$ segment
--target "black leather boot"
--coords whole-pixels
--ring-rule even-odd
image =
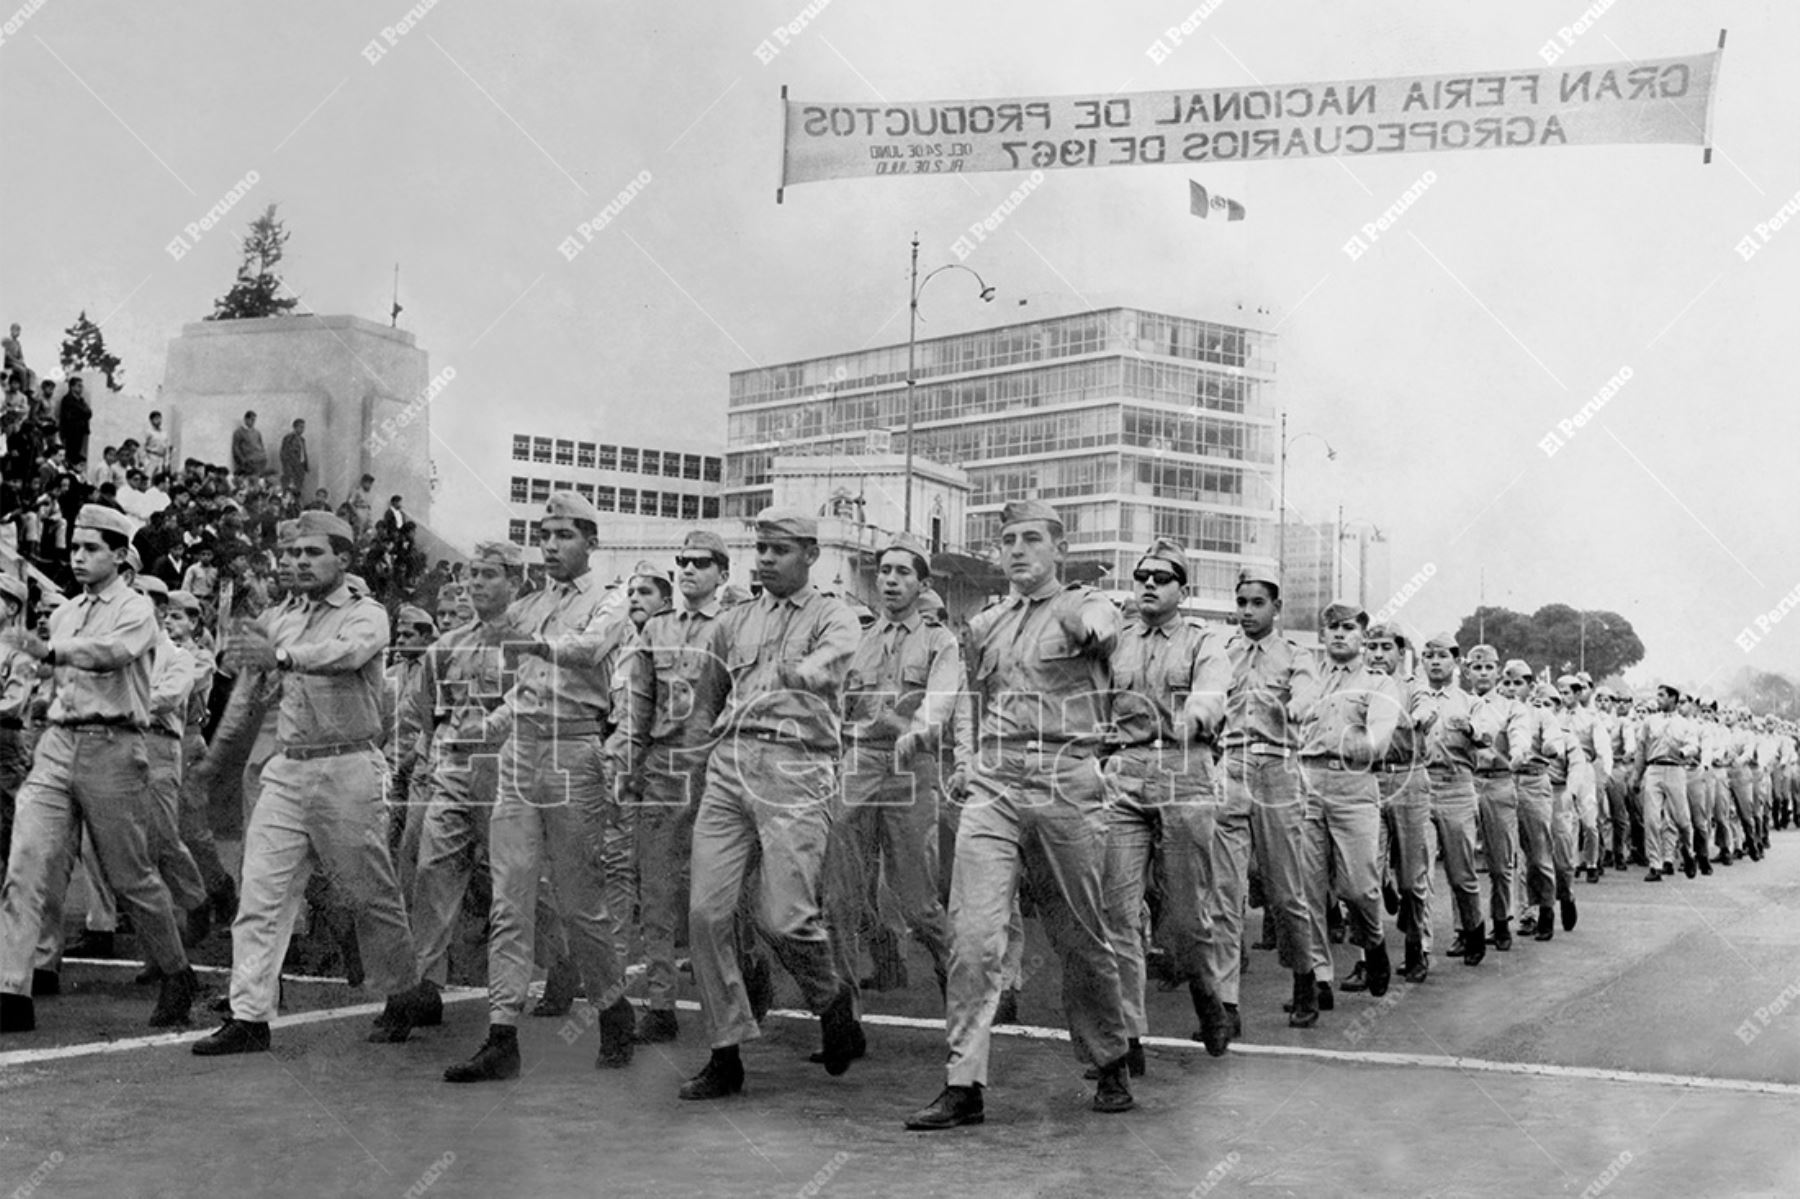
[[[629,1000],[622,996],[601,1012],[599,1018],[600,1044],[596,1060],[596,1068],[622,1068],[629,1065],[633,1056],[636,1013]]]
[[[1229,1019],[1224,1005],[1212,991],[1199,981],[1189,981],[1190,994],[1199,1027],[1193,1037],[1204,1043],[1210,1056],[1217,1057],[1227,1053],[1232,1037]]]
[[[908,1117],[903,1125],[906,1129],[916,1131],[939,1131],[961,1126],[981,1124],[985,1118],[981,1086],[952,1086],[946,1087],[930,1105]]]
[[[702,1071],[684,1083],[679,1092],[680,1099],[699,1101],[717,1099],[742,1092],[744,1073],[738,1047],[715,1048]]]
[[[222,1056],[267,1051],[270,1046],[270,1031],[267,1023],[242,1021],[229,1017],[221,1027],[209,1036],[193,1044],[192,1053],[201,1056]]]
[[[1535,930],[1534,939],[1538,941],[1550,941],[1554,938],[1555,924],[1553,912],[1549,905],[1540,905]]]
[[[1384,942],[1379,942],[1364,948],[1366,969],[1367,989],[1371,997],[1379,998],[1385,995],[1389,989],[1392,973],[1391,962]]]
[[[521,1067],[516,1028],[505,1025],[489,1025],[487,1038],[471,1059],[445,1069],[443,1076],[446,1082],[465,1083],[511,1079],[519,1075]]]
[[[1111,1114],[1130,1110],[1136,1105],[1130,1091],[1127,1077],[1130,1057],[1129,1053],[1125,1056],[1100,1069],[1092,1105],[1093,1111]]]
[[[1463,959],[1465,966],[1477,966],[1484,960],[1486,952],[1486,937],[1485,922],[1478,921],[1469,929],[1465,931],[1464,940],[1465,951]]]
[[[1301,1028],[1311,1028],[1317,1024],[1319,1016],[1317,985],[1314,973],[1310,971],[1293,973],[1293,993],[1291,1001],[1289,1023],[1290,1027]]]
[[[189,1010],[198,988],[196,978],[191,968],[185,968],[173,976],[166,975],[161,979],[159,997],[149,1021],[150,1026],[158,1028],[187,1026],[189,1022]]]

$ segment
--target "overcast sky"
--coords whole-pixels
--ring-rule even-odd
[[[438,525],[474,536],[504,532],[505,436],[517,426],[696,449],[722,443],[727,371],[904,338],[908,239],[919,230],[927,269],[1019,183],[1017,175],[855,180],[794,186],[777,207],[781,84],[796,98],[871,101],[1247,85],[1539,66],[1538,48],[1582,15],[1582,2],[1444,5],[1222,2],[1158,65],[1146,51],[1196,3],[828,3],[765,65],[755,49],[804,5],[506,4],[443,0],[390,46],[381,28],[406,16],[407,4],[50,3],[0,44],[0,320],[22,322],[32,364],[51,365],[61,330],[85,306],[126,364],[127,391],[154,394],[166,342],[230,284],[237,242],[216,229],[177,262],[164,247],[253,170],[259,178],[225,224],[236,229],[275,200],[293,235],[283,272],[311,310],[386,319],[393,263],[402,263],[403,324],[456,380],[432,406]],[[1800,584],[1800,420],[1794,404],[1800,220],[1774,233],[1748,261],[1733,249],[1800,190],[1800,127],[1790,81],[1800,50],[1800,5],[1633,0],[1605,12],[1558,66],[1706,52],[1728,26],[1711,166],[1694,147],[1585,148],[1053,173],[968,260],[1001,291],[992,307],[949,278],[935,283],[922,309],[933,334],[1118,302],[1278,328],[1279,402],[1340,453],[1303,438],[1290,457],[1290,504],[1327,516],[1335,505],[1390,532],[1395,588],[1428,563],[1436,570],[1403,614],[1423,629],[1452,625],[1476,604],[1483,567],[1488,601],[1528,610],[1552,600],[1625,613],[1651,650],[1634,681],[1665,672],[1692,685],[1747,663],[1800,673],[1800,611],[1768,630],[1748,654],[1733,639]],[[1436,177],[1395,229],[1354,262],[1341,247],[1431,169]],[[1624,367],[1632,380],[1552,458],[1538,443]],[[643,171],[650,182],[572,262],[556,248]],[[1189,177],[1244,201],[1249,219],[1229,226],[1187,215]]]

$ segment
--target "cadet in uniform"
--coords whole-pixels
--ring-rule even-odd
[[[34,658],[14,646],[0,646],[0,860],[9,856],[17,793],[31,767],[31,754],[25,734],[29,706],[37,683],[39,664]],[[29,597],[28,585],[16,576],[0,572],[0,628],[22,628]]]
[[[1694,740],[1686,762],[1687,772],[1686,798],[1691,832],[1691,851],[1683,863],[1684,874],[1691,879],[1698,873],[1708,875],[1712,873],[1709,850],[1713,813],[1711,801],[1711,778],[1706,757],[1710,727],[1704,719],[1698,700],[1686,695],[1678,707],[1694,731]]]
[[[281,678],[278,751],[263,769],[262,788],[246,830],[239,910],[233,925],[231,1015],[218,1030],[192,1047],[200,1056],[266,1051],[277,1003],[280,962],[296,908],[294,897],[312,873],[315,854],[355,912],[358,936],[373,987],[388,998],[370,1041],[398,1043],[407,1039],[414,1021],[415,957],[399,885],[387,847],[380,700],[382,654],[388,643],[388,620],[379,603],[353,597],[344,576],[355,549],[349,524],[330,513],[304,512],[291,545],[294,595],[230,636],[224,656],[247,685],[273,672]]]
[[[744,1076],[738,1045],[761,1035],[739,965],[738,913],[750,864],[761,858],[756,922],[821,1022],[826,1072],[840,1076],[863,1051],[863,1034],[854,1012],[854,982],[841,978],[819,902],[837,784],[842,685],[861,630],[848,605],[821,594],[809,581],[819,554],[817,520],[796,509],[768,508],[756,517],[758,598],[724,612],[713,624],[704,704],[716,707],[715,744],[693,833],[689,947],[713,1053],[705,1067],[680,1089],[682,1099],[712,1100],[741,1091]]]
[[[488,952],[489,1026],[487,1039],[470,1060],[445,1069],[445,1081],[464,1083],[516,1077],[520,1069],[516,1026],[524,1011],[533,969],[540,877],[547,867],[555,904],[601,1031],[596,1067],[621,1068],[631,1061],[635,1014],[624,994],[624,965],[616,952],[628,913],[611,909],[606,900],[608,879],[629,868],[632,828],[613,783],[629,766],[607,760],[603,740],[611,706],[610,684],[601,667],[633,628],[589,568],[600,522],[597,508],[571,490],[551,494],[540,525],[548,584],[515,602],[497,624],[510,660],[517,662],[514,686],[484,724],[483,742],[506,738],[499,762],[498,795],[488,832],[493,891]]]
[[[1539,742],[1540,752],[1548,761],[1546,773],[1552,793],[1550,837],[1555,878],[1555,895],[1560,907],[1565,931],[1574,929],[1577,913],[1572,888],[1576,858],[1574,802],[1570,794],[1569,779],[1572,766],[1580,760],[1581,752],[1569,727],[1563,695],[1548,683],[1536,683],[1529,690],[1529,704],[1544,723]],[[1544,921],[1539,919],[1536,930],[1538,938],[1544,940]]]
[[[1360,604],[1338,599],[1323,609],[1320,620],[1325,656],[1317,686],[1303,714],[1298,752],[1305,805],[1305,872],[1314,970],[1322,1008],[1334,973],[1326,921],[1326,905],[1337,898],[1347,905],[1350,942],[1363,948],[1366,985],[1371,997],[1386,994],[1392,973],[1383,926],[1378,844],[1381,833],[1380,790],[1374,768],[1386,759],[1398,721],[1400,694],[1386,674],[1368,669],[1362,658],[1363,635],[1370,618]],[[1296,989],[1293,1011],[1300,1012],[1301,997]]]
[[[628,698],[619,718],[630,740],[645,746],[634,796],[640,939],[645,960],[646,1006],[636,1033],[641,1042],[673,1042],[680,1031],[675,1009],[678,975],[675,962],[676,934],[687,922],[694,815],[704,786],[715,710],[701,706],[702,682],[709,664],[712,630],[721,613],[720,589],[729,571],[729,554],[723,539],[713,532],[689,531],[676,557],[679,608],[651,616],[642,629],[639,649],[624,668],[634,676],[624,689]]]
[[[1429,781],[1426,774],[1423,733],[1411,722],[1411,708],[1421,685],[1413,676],[1399,677],[1403,656],[1409,647],[1405,634],[1393,623],[1371,625],[1364,637],[1364,659],[1368,669],[1389,675],[1400,703],[1389,751],[1377,767],[1387,874],[1394,878],[1391,911],[1405,940],[1405,955],[1400,976],[1410,982],[1423,982],[1428,977],[1431,942],[1431,883],[1433,856]],[[1348,993],[1368,990],[1366,961],[1356,967],[1340,988]]]
[[[1231,668],[1218,639],[1179,612],[1189,574],[1186,550],[1171,540],[1159,537],[1144,552],[1133,572],[1138,615],[1127,623],[1112,657],[1114,748],[1105,765],[1109,790],[1104,888],[1107,935],[1119,962],[1120,985],[1129,1044],[1128,1073],[1141,1076],[1145,1067],[1141,1038],[1147,1034],[1145,891],[1152,874],[1160,881],[1159,937],[1169,950],[1177,982],[1187,983],[1203,1040],[1214,1057],[1229,1047],[1229,1028],[1219,993],[1223,980],[1211,974],[1217,959],[1208,953],[1217,904],[1241,908],[1243,896],[1214,880],[1212,855],[1218,801],[1211,750],[1222,721]]]
[[[1486,953],[1486,934],[1475,867],[1475,841],[1479,804],[1474,778],[1480,736],[1473,727],[1470,698],[1457,682],[1456,669],[1460,652],[1452,635],[1438,635],[1425,642],[1421,655],[1427,682],[1413,697],[1412,719],[1424,734],[1428,778],[1432,796],[1432,812],[1459,921],[1461,953],[1465,966],[1479,965]],[[1491,839],[1486,845],[1489,855],[1492,904],[1498,921],[1506,912],[1506,896],[1510,898],[1510,875],[1494,876],[1493,867],[1503,860]],[[1454,943],[1449,953],[1459,952]]]
[[[190,775],[206,754],[205,728],[215,670],[215,655],[197,640],[204,612],[197,596],[183,590],[171,590],[163,628],[175,645],[195,658],[195,679],[183,714],[180,750],[180,834],[201,872],[212,909],[212,917],[228,922],[236,912],[236,887],[218,854],[211,827],[209,789],[191,785]]]
[[[1599,815],[1599,780],[1610,778],[1612,771],[1610,734],[1603,717],[1593,706],[1591,678],[1584,675],[1564,676],[1557,681],[1563,704],[1565,723],[1578,753],[1570,757],[1569,782],[1574,831],[1578,841],[1575,870],[1585,873],[1590,883],[1598,883],[1600,855]]]
[[[912,1130],[938,1130],[983,1121],[992,1023],[1002,991],[1002,967],[1015,892],[1025,885],[1062,964],[1064,1004],[1076,1057],[1100,1068],[1093,1108],[1118,1113],[1134,1106],[1127,1079],[1128,1048],[1117,961],[1105,931],[1102,890],[1105,850],[1103,781],[1098,758],[1109,713],[1109,659],[1120,631],[1119,613],[1098,591],[1057,577],[1068,550],[1062,521],[1052,506],[1030,500],[1009,502],[1001,512],[1000,553],[1013,590],[1008,600],[980,614],[972,624],[975,702],[979,704],[979,744],[959,744],[951,798],[970,795],[958,829],[950,908],[951,955],[947,1003],[948,1083],[937,1099],[905,1121]],[[969,725],[959,721],[959,742],[969,737]]]
[[[1639,748],[1639,772],[1643,780],[1643,804],[1646,851],[1651,866],[1644,881],[1658,881],[1674,872],[1674,856],[1678,851],[1686,862],[1691,856],[1691,827],[1682,827],[1686,813],[1686,762],[1697,749],[1699,740],[1688,721],[1676,713],[1681,691],[1666,682],[1657,686],[1657,710],[1646,717],[1642,727]]]
[[[156,870],[148,835],[149,765],[143,730],[148,725],[153,651],[158,632],[150,599],[130,589],[118,571],[129,543],[132,523],[122,512],[87,504],[78,513],[71,539],[71,568],[83,591],[52,614],[48,642],[15,626],[0,630],[0,645],[54,666],[56,692],[30,774],[19,791],[5,885],[0,886],[0,1033],[33,1030],[36,1015],[29,991],[52,862],[65,849],[78,823],[88,831],[111,889],[131,912],[145,957],[162,973],[161,992],[150,1022],[155,1027],[185,1025],[196,985],[184,953],[169,891]]]
[[[1523,707],[1500,686],[1500,662],[1495,647],[1483,644],[1469,649],[1462,672],[1470,687],[1471,723],[1476,732],[1475,784],[1490,886],[1490,914],[1493,924],[1493,942],[1497,950],[1509,952],[1512,946],[1512,905],[1520,862],[1521,828],[1520,798],[1511,760],[1514,743],[1529,740],[1531,724]],[[1521,918],[1520,932],[1529,932]]]
[[[962,691],[963,663],[953,634],[925,616],[919,602],[931,573],[925,546],[904,534],[878,556],[876,583],[882,609],[852,657],[845,686],[845,761],[842,821],[850,865],[850,894],[838,900],[847,910],[834,926],[850,939],[844,958],[857,963],[856,943],[868,928],[877,990],[906,986],[899,935],[881,924],[879,888],[883,880],[897,899],[902,930],[910,930],[930,954],[942,991],[948,968],[947,918],[938,893],[938,757],[940,741]]]
[[[1609,865],[1620,872],[1641,856],[1642,832],[1633,773],[1636,761],[1637,727],[1631,712],[1629,698],[1602,687],[1596,697],[1596,704],[1604,704],[1611,717],[1609,725],[1613,771],[1605,783],[1612,834],[1612,849]]]

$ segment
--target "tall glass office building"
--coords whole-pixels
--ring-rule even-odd
[[[1039,498],[1054,503],[1065,518],[1073,559],[1101,569],[1122,587],[1144,546],[1155,536],[1170,536],[1189,548],[1195,598],[1203,609],[1229,610],[1236,572],[1248,562],[1273,564],[1276,549],[1274,335],[1252,329],[1127,308],[1112,308],[918,342],[914,454],[965,469],[972,483],[964,529],[934,529],[922,513],[914,527],[943,549],[984,558],[996,547],[1000,509],[1008,499]],[[749,516],[770,500],[769,466],[776,455],[865,453],[871,430],[892,431],[894,452],[905,449],[907,346],[901,344],[731,374],[725,473],[724,515]]]

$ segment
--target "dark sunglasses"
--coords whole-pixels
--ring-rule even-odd
[[[1153,583],[1157,586],[1165,586],[1180,581],[1179,576],[1172,571],[1139,569],[1134,571],[1132,575],[1133,580],[1138,584]]]
[[[674,560],[677,567],[692,567],[696,569],[706,569],[714,564],[715,559],[709,555],[678,555]]]

